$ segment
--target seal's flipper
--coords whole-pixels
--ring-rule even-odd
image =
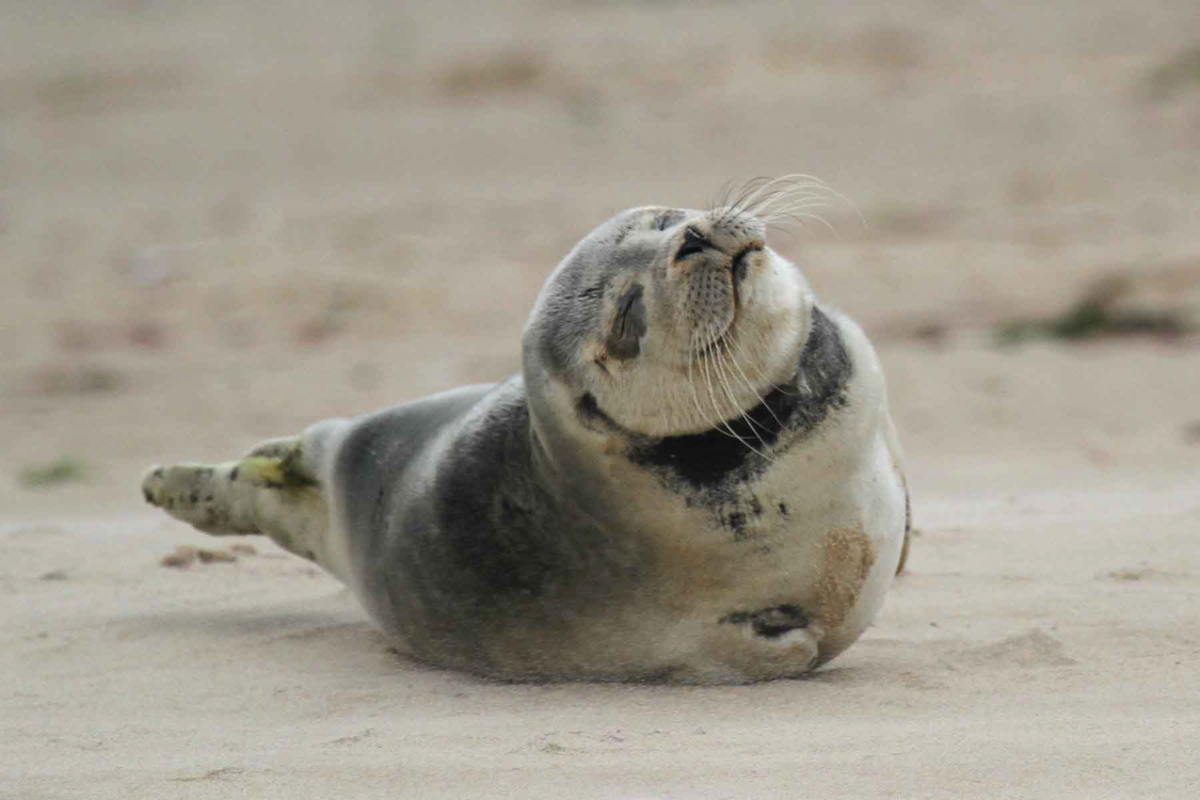
[[[329,524],[328,508],[319,482],[304,466],[298,439],[266,441],[241,460],[212,465],[188,464],[151,468],[141,485],[146,501],[167,511],[170,515],[212,535],[264,534],[291,552],[328,567],[323,558]]]

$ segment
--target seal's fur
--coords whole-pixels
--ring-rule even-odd
[[[212,533],[262,532],[347,581],[377,622],[413,656],[435,664],[508,679],[592,679],[736,682],[801,674],[850,646],[874,616],[900,559],[907,528],[907,496],[878,360],[862,332],[842,314],[817,305],[798,270],[765,246],[763,223],[743,209],[687,210],[644,208],[621,213],[582,240],[548,280],[525,330],[523,373],[495,386],[469,387],[359,418],[321,422],[296,439],[270,442],[240,462],[153,469],[143,485],[147,500]]]

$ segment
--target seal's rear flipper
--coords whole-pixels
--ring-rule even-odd
[[[303,465],[299,440],[283,439],[263,443],[241,460],[212,465],[188,464],[152,468],[143,480],[142,491],[147,502],[163,509],[172,516],[212,535],[265,534],[288,551],[327,567],[329,562],[324,558],[329,524],[329,512],[320,484]]]

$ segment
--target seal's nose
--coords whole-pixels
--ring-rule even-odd
[[[695,228],[689,225],[684,232],[683,241],[675,257],[677,261],[681,261],[694,254],[702,252],[705,250],[714,248],[714,245],[710,239]]]

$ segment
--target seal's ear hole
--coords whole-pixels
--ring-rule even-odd
[[[635,283],[626,289],[617,301],[617,312],[604,344],[609,357],[622,360],[632,359],[640,354],[640,339],[646,332],[646,310],[643,297],[644,289],[642,285]]]

